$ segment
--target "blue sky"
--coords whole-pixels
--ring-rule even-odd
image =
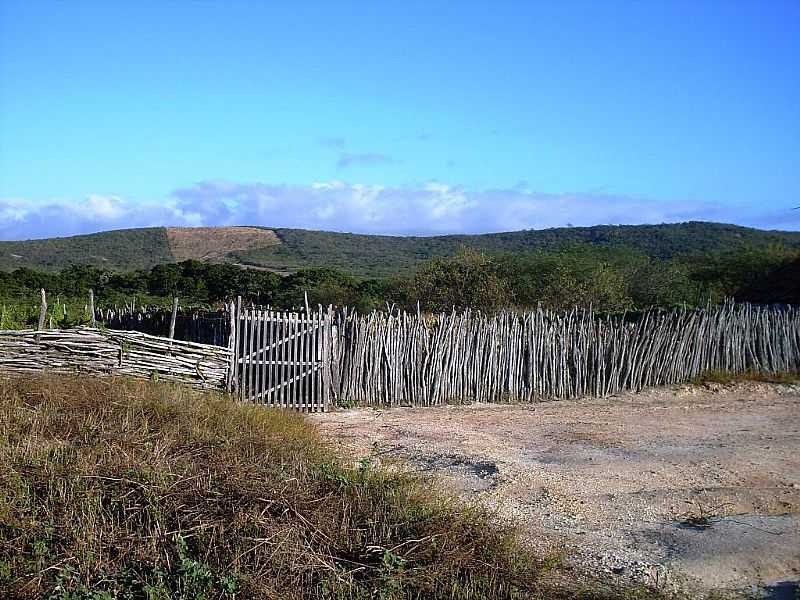
[[[0,5],[0,238],[42,237],[129,226],[253,224],[385,233],[439,233],[615,223],[718,220],[770,228],[800,229],[800,152],[800,2],[693,1],[689,2],[309,2],[58,2],[1,0]]]

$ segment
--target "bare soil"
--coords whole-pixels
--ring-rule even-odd
[[[500,515],[517,520],[529,542],[542,550],[560,552],[578,568],[676,589],[700,591],[712,589],[749,590],[762,585],[774,590],[772,597],[793,597],[800,574],[800,386],[742,382],[736,385],[678,386],[607,398],[520,405],[484,405],[340,411],[313,416],[324,435],[355,456],[433,474],[450,491],[496,508]]]
[[[179,261],[190,259],[203,260],[218,260],[233,252],[276,245],[281,243],[279,238],[275,232],[271,230],[252,227],[198,227],[196,228],[167,228],[168,243],[173,256]]]

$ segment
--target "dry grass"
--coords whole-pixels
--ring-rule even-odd
[[[749,370],[741,373],[737,373],[716,370],[705,372],[692,379],[691,383],[699,385],[710,383],[726,385],[735,383],[751,381],[764,383],[785,384],[792,384],[800,381],[800,373],[794,372],[788,372],[770,373]]]
[[[320,443],[314,428],[298,415],[239,405],[220,396],[167,385],[124,379],[32,377],[0,380],[0,598],[110,599],[115,598],[282,598],[381,598],[385,599],[572,598],[652,597],[647,591],[603,590],[591,585],[586,592],[569,592],[555,584],[548,561],[535,559],[520,547],[512,530],[481,509],[454,505],[409,475],[389,474],[364,465],[345,467]]]

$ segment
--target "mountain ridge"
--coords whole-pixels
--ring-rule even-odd
[[[53,271],[73,265],[86,264],[122,271],[143,268],[190,259],[239,264],[282,272],[289,272],[308,267],[334,267],[359,276],[385,276],[409,270],[425,259],[453,254],[461,245],[492,253],[504,252],[545,251],[565,246],[586,244],[598,247],[631,248],[654,258],[670,258],[677,255],[700,254],[751,247],[755,248],[778,244],[800,249],[800,232],[758,229],[722,223],[691,221],[690,222],[649,225],[603,225],[478,234],[456,234],[433,236],[394,236],[251,226],[184,228],[159,227],[116,230],[76,236],[0,242],[0,271],[24,267]]]

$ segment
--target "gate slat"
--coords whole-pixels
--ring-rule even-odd
[[[283,344],[283,351],[285,356],[284,361],[284,374],[282,382],[284,384],[291,379],[292,367],[290,366],[291,360],[291,350],[294,344]],[[284,393],[285,408],[292,408],[293,406],[291,396],[291,387],[288,385],[284,385],[283,389]],[[284,317],[285,321],[285,336],[288,337],[292,335],[292,321],[290,313],[286,313]]]
[[[241,394],[241,401],[244,402],[246,398],[247,390],[247,368],[246,364],[247,356],[247,333],[248,325],[247,314],[247,309],[243,309],[241,322],[242,326],[242,359],[240,372],[241,386],[240,384]]]
[[[257,357],[256,350],[258,347],[259,311],[256,309],[253,310],[253,316],[252,347],[254,356],[251,355],[250,360],[252,374],[251,375],[252,388],[250,401],[254,403],[257,399],[260,391],[259,386],[259,366],[257,362]]]
[[[316,356],[316,315],[310,316],[313,322],[309,326],[311,333],[309,340],[309,359],[314,360]],[[316,400],[315,396],[316,388],[315,384],[317,376],[316,370],[309,379],[309,395],[308,393],[309,409],[310,412],[316,412]]]
[[[247,389],[247,396],[246,401],[251,401],[254,395],[253,390],[253,366],[252,364],[253,358],[252,354],[253,348],[254,313],[251,308],[248,312],[248,354],[247,358],[248,364],[247,376],[248,374]]]
[[[315,341],[314,354],[313,356],[315,360],[319,360],[320,352],[319,353],[320,346],[320,342],[322,331],[322,320],[321,311],[316,314],[317,326],[315,330]],[[320,400],[321,396],[321,388],[322,374],[320,370],[315,376],[315,392],[314,396],[315,402],[315,410],[320,412],[324,410],[324,406],[321,406]]]
[[[293,380],[297,374],[297,368],[295,364],[297,361],[297,348],[299,344],[295,343],[291,345],[290,355],[291,369],[289,376],[289,395],[292,402],[291,407],[297,411],[297,382]],[[297,315],[293,312],[290,317],[292,324],[292,338],[297,338],[297,332],[299,328],[297,326]]]
[[[322,370],[319,370],[315,375],[315,392],[314,396],[315,404],[315,410],[320,412],[325,410],[324,404],[321,403],[323,374]],[[321,357],[320,348],[321,338],[323,334],[322,325],[323,322],[320,310],[317,315],[317,326],[315,332],[315,345],[313,358],[318,361]]]
[[[244,403],[248,397],[248,387],[249,371],[247,363],[249,359],[248,331],[249,327],[248,309],[245,309],[243,315],[243,361],[241,373],[242,375],[242,387],[241,399]]]
[[[250,359],[251,369],[251,394],[250,401],[254,402],[259,392],[258,387],[258,366],[255,362],[256,357],[251,355]],[[259,323],[258,320],[258,315],[259,311],[253,308],[252,315],[251,344],[251,353],[257,348],[258,332]]]
[[[276,363],[273,367],[274,370],[273,385],[277,385],[281,379],[281,365],[279,364],[280,356],[280,350],[278,346],[274,345],[271,351]],[[275,345],[282,334],[281,314],[277,312],[274,313],[275,323],[275,338],[273,342]],[[282,404],[282,396],[279,390],[275,390],[275,405],[280,407]]]
[[[306,348],[308,325],[306,321],[301,320],[301,326],[303,333],[300,337],[299,358],[299,362],[304,363],[306,362],[305,352]],[[301,410],[306,411],[308,400],[306,396],[307,381],[307,377],[302,377],[298,382],[298,392]]]
[[[296,378],[303,373],[303,369],[299,364],[302,360],[302,347],[304,335],[304,331],[302,321],[302,316],[298,315],[296,317],[297,328],[300,333],[298,338],[299,342],[296,346],[295,369]],[[295,390],[296,406],[297,410],[303,411],[303,402],[302,391],[303,377],[301,377],[296,380]]]
[[[256,395],[263,402],[263,397],[262,393],[264,388],[262,382],[262,372],[263,368],[256,359],[256,363],[254,366],[256,383],[255,390]],[[263,326],[264,322],[263,317],[263,311],[259,309],[257,312],[257,325],[255,338],[257,348],[263,346],[262,340],[263,332]]]
[[[278,351],[279,358],[282,362],[279,369],[280,377],[279,375],[280,383],[286,380],[286,375],[288,371],[288,367],[286,365],[286,358],[287,348],[285,344],[279,344],[276,348]],[[281,327],[280,336],[287,337],[288,333],[288,319],[286,313],[280,315],[279,320]],[[283,408],[288,408],[287,395],[287,391],[284,387],[280,387],[280,406]],[[275,384],[279,383],[277,380]]]
[[[275,331],[276,327],[273,310],[267,313],[269,325],[269,330],[266,347],[268,347],[275,341]],[[270,385],[274,385],[275,377],[276,360],[273,360],[273,363],[267,366],[269,375],[268,380]],[[268,400],[270,405],[276,405],[276,394],[274,390],[270,393],[270,395]],[[273,357],[266,350],[264,354],[265,359],[269,359]]]
[[[268,366],[266,355],[262,354],[264,360],[260,366],[260,370],[262,379],[261,398],[261,402],[265,403],[269,403],[269,400],[267,396],[264,392],[269,386],[269,379],[268,374],[269,364]],[[262,310],[262,330],[260,342],[260,347],[266,347],[268,344],[268,331],[269,325],[268,314],[266,310]]]

